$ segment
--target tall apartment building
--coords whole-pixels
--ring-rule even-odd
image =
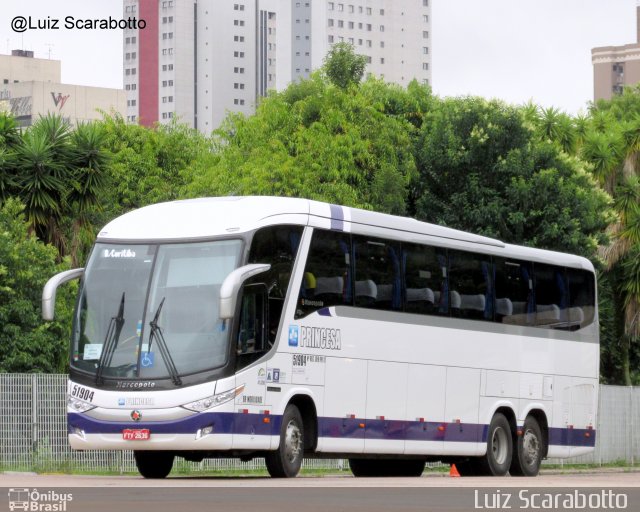
[[[594,70],[594,100],[609,99],[615,94],[620,94],[625,86],[640,83],[640,2],[636,8],[637,30],[636,43],[619,46],[596,47],[591,50]]]
[[[429,84],[431,79],[430,31],[431,23],[430,0],[123,0],[124,17],[135,16],[146,21],[146,29],[124,31],[124,81],[127,98],[127,120],[145,125],[168,122],[175,117],[205,133],[215,129],[229,112],[253,113],[258,100],[271,89],[282,90],[291,82],[306,77],[321,65],[331,45],[342,41],[351,43],[357,52],[367,57],[367,72],[382,77],[387,81],[405,85],[414,79]]]

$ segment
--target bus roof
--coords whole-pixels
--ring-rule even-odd
[[[506,244],[498,240],[413,219],[304,199],[280,197],[252,196],[223,197],[182,200],[151,205],[127,213],[109,222],[98,235],[98,242],[129,242],[190,241],[250,231],[262,226],[279,223],[308,225],[313,218],[326,220],[328,228],[340,229],[345,223],[389,229],[409,234],[424,235],[445,241],[449,240],[481,246],[492,254],[508,253],[510,257],[543,261],[593,270],[593,266],[587,259],[561,253]]]

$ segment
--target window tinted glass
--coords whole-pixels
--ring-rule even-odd
[[[493,321],[493,271],[490,256],[458,251],[449,251],[449,279],[451,315],[464,318]]]
[[[338,305],[351,305],[352,297],[351,286],[350,257],[351,250],[349,234],[328,231],[314,230],[296,311],[296,318],[302,317],[312,312],[326,307]]]
[[[427,246],[410,244],[403,244],[403,252],[405,288],[405,311],[410,313],[444,315],[448,315],[448,296],[446,274],[446,254],[445,250]]]
[[[564,268],[549,265],[539,264],[535,264],[534,268],[535,282],[534,280],[536,306],[534,323],[536,326],[554,328],[565,328],[568,321],[568,315],[569,291]]]
[[[593,322],[595,314],[595,279],[593,273],[587,271],[575,269],[567,269],[567,276],[569,283],[569,328],[573,330],[589,325]]]
[[[525,262],[495,258],[495,321],[516,325],[530,325],[533,321],[534,306],[533,295],[532,264]]]
[[[299,226],[273,226],[261,229],[256,232],[252,240],[249,258],[249,263],[267,263],[271,265],[271,269],[266,273],[255,276],[249,283],[265,283],[267,288],[268,307],[267,324],[268,343],[273,343],[276,337],[284,302],[300,241],[303,227]]]
[[[374,238],[353,236],[353,245],[355,280],[354,294],[356,306],[383,309],[400,310],[402,306],[399,248],[399,244]]]

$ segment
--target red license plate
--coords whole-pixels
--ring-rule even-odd
[[[126,440],[130,440],[135,441],[146,440],[150,439],[150,429],[125,429],[122,431],[123,439]]]

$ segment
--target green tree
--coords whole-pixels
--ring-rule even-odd
[[[640,381],[640,371],[633,369],[632,358],[640,359],[638,343],[640,339],[640,274],[638,262],[640,255],[640,87],[629,87],[609,101],[602,100],[593,105],[590,112],[590,129],[587,133],[581,155],[592,165],[594,174],[602,186],[613,195],[617,219],[609,225],[610,243],[601,247],[600,252],[610,276],[609,281],[613,287],[612,301],[615,311],[621,313],[616,316],[615,333],[620,352],[620,364],[621,380],[626,386]]]
[[[340,42],[332,45],[324,61],[324,71],[331,83],[340,88],[345,89],[354,84],[358,84],[362,79],[366,65],[366,57],[355,53],[353,45],[344,42]]]
[[[602,232],[611,218],[608,196],[597,189],[593,180],[579,160],[566,154],[555,142],[541,140],[526,122],[532,118],[531,111],[479,98],[462,98],[441,101],[425,118],[418,150],[418,168],[421,178],[416,205],[416,216],[427,221],[502,239],[503,241],[575,253],[593,257],[599,242],[603,241]]]
[[[40,304],[43,286],[50,276],[69,267],[55,263],[58,255],[54,247],[44,244],[29,232],[29,224],[25,221],[24,206],[14,198],[10,198],[0,208],[0,348],[0,372],[62,372],[67,370],[68,340],[70,330],[73,286],[65,286],[59,290],[57,304],[57,318],[55,322],[46,323],[41,320]]]
[[[232,115],[215,135],[215,158],[211,167],[196,175],[186,189],[189,196],[214,195],[277,195],[302,197],[401,214],[406,211],[406,200],[410,184],[415,172],[411,123],[403,115],[387,115],[385,103],[372,98],[375,90],[386,90],[387,86],[371,79],[361,86],[345,90],[330,83],[320,74],[316,74],[309,80],[294,84],[282,93],[275,93],[261,102],[254,116]]]
[[[12,116],[4,112],[0,112],[0,203],[15,192],[15,188],[17,184],[15,173],[15,154],[14,149],[20,138],[16,122]]]
[[[180,191],[191,178],[198,173],[198,169],[208,167],[213,157],[211,150],[211,142],[196,130],[175,122],[168,125],[160,125],[150,129],[139,125],[127,124],[120,115],[106,117],[101,124],[105,135],[105,145],[109,158],[109,167],[105,179],[106,189],[102,197],[102,213],[94,216],[94,223],[100,227],[110,219],[132,209],[163,201],[175,200],[181,197]]]
[[[61,258],[68,253],[70,240],[72,257],[76,259],[82,233],[91,231],[87,215],[90,208],[97,208],[104,189],[104,175],[107,164],[107,158],[103,148],[104,138],[100,124],[94,123],[79,126],[73,129],[59,116],[49,115],[41,118],[20,136],[10,129],[10,123],[0,120],[0,125],[8,127],[0,137],[5,143],[5,148],[0,141],[0,163],[3,169],[0,185],[1,199],[11,196],[18,196],[25,206],[25,212],[31,229],[42,240],[55,246]],[[72,226],[70,230],[64,230],[64,224],[71,222]]]

